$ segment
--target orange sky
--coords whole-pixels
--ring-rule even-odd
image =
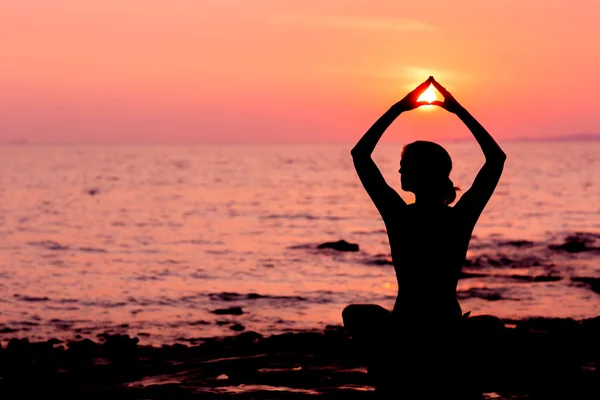
[[[25,140],[36,142],[265,142],[356,141],[376,118],[415,85],[432,74],[499,139],[548,136],[587,132],[600,133],[600,48],[600,1],[537,0],[467,1],[430,0],[425,2],[390,0],[114,0],[92,1],[70,0],[20,0],[2,2],[0,17],[0,141]],[[402,116],[386,138],[403,142],[421,137],[435,139],[468,137],[468,132],[455,118],[442,110],[418,110]]]

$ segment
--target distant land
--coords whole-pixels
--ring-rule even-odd
[[[579,134],[563,135],[548,137],[542,137],[520,138],[516,138],[512,140],[516,141],[600,141],[600,134],[590,133],[581,133]]]

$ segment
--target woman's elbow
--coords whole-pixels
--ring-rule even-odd
[[[491,154],[486,157],[486,161],[490,161],[496,163],[503,163],[506,161],[507,155],[500,148],[498,151]]]
[[[350,153],[353,158],[359,157],[362,155],[364,155],[364,151],[363,151],[359,148],[355,147],[351,149]]]

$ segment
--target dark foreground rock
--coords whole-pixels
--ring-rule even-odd
[[[103,344],[85,340],[62,344],[55,340],[39,343],[15,339],[5,348],[0,350],[0,391],[2,398],[119,399],[309,399],[371,399],[380,398],[373,385],[379,375],[373,369],[367,374],[363,355],[358,351],[342,327],[328,326],[324,332],[290,333],[265,337],[255,332],[245,332],[235,336],[204,339],[202,344],[191,347],[179,344],[159,348],[139,346],[136,339],[123,335],[105,335]],[[476,396],[463,398],[481,398],[481,393],[495,392],[487,398],[597,400],[600,396],[600,317],[580,322],[567,319],[535,319],[524,321],[507,321],[506,334],[492,341],[487,338],[468,338],[459,349],[460,356],[454,368],[466,368],[460,374],[460,385]],[[425,399],[437,388],[444,388],[438,379],[442,365],[436,358],[418,357],[418,364],[411,371],[417,371],[423,381],[418,398]],[[393,375],[387,378],[393,392],[407,381],[405,376]],[[396,391],[390,397],[401,398]]]

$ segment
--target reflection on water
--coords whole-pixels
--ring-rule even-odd
[[[143,343],[193,342],[203,337],[253,330],[269,334],[341,323],[341,310],[347,303],[372,302],[391,308],[397,289],[383,224],[355,175],[347,146],[310,146],[80,147],[72,146],[0,147],[0,247],[3,262],[0,266],[0,337],[93,337],[102,332],[138,334]],[[537,316],[582,318],[600,315],[600,296],[595,290],[600,271],[597,261],[600,229],[600,143],[507,143],[502,145],[509,157],[500,184],[475,230],[465,277],[458,286],[462,309],[514,318]],[[467,190],[484,158],[474,144],[454,143],[446,145],[454,161],[453,183]],[[397,168],[401,146],[386,145],[374,155],[389,183],[399,188]],[[342,239],[361,245],[358,254],[315,250],[319,242]],[[583,252],[564,245],[575,232],[586,232]],[[242,307],[242,315],[214,314],[213,310]]]

